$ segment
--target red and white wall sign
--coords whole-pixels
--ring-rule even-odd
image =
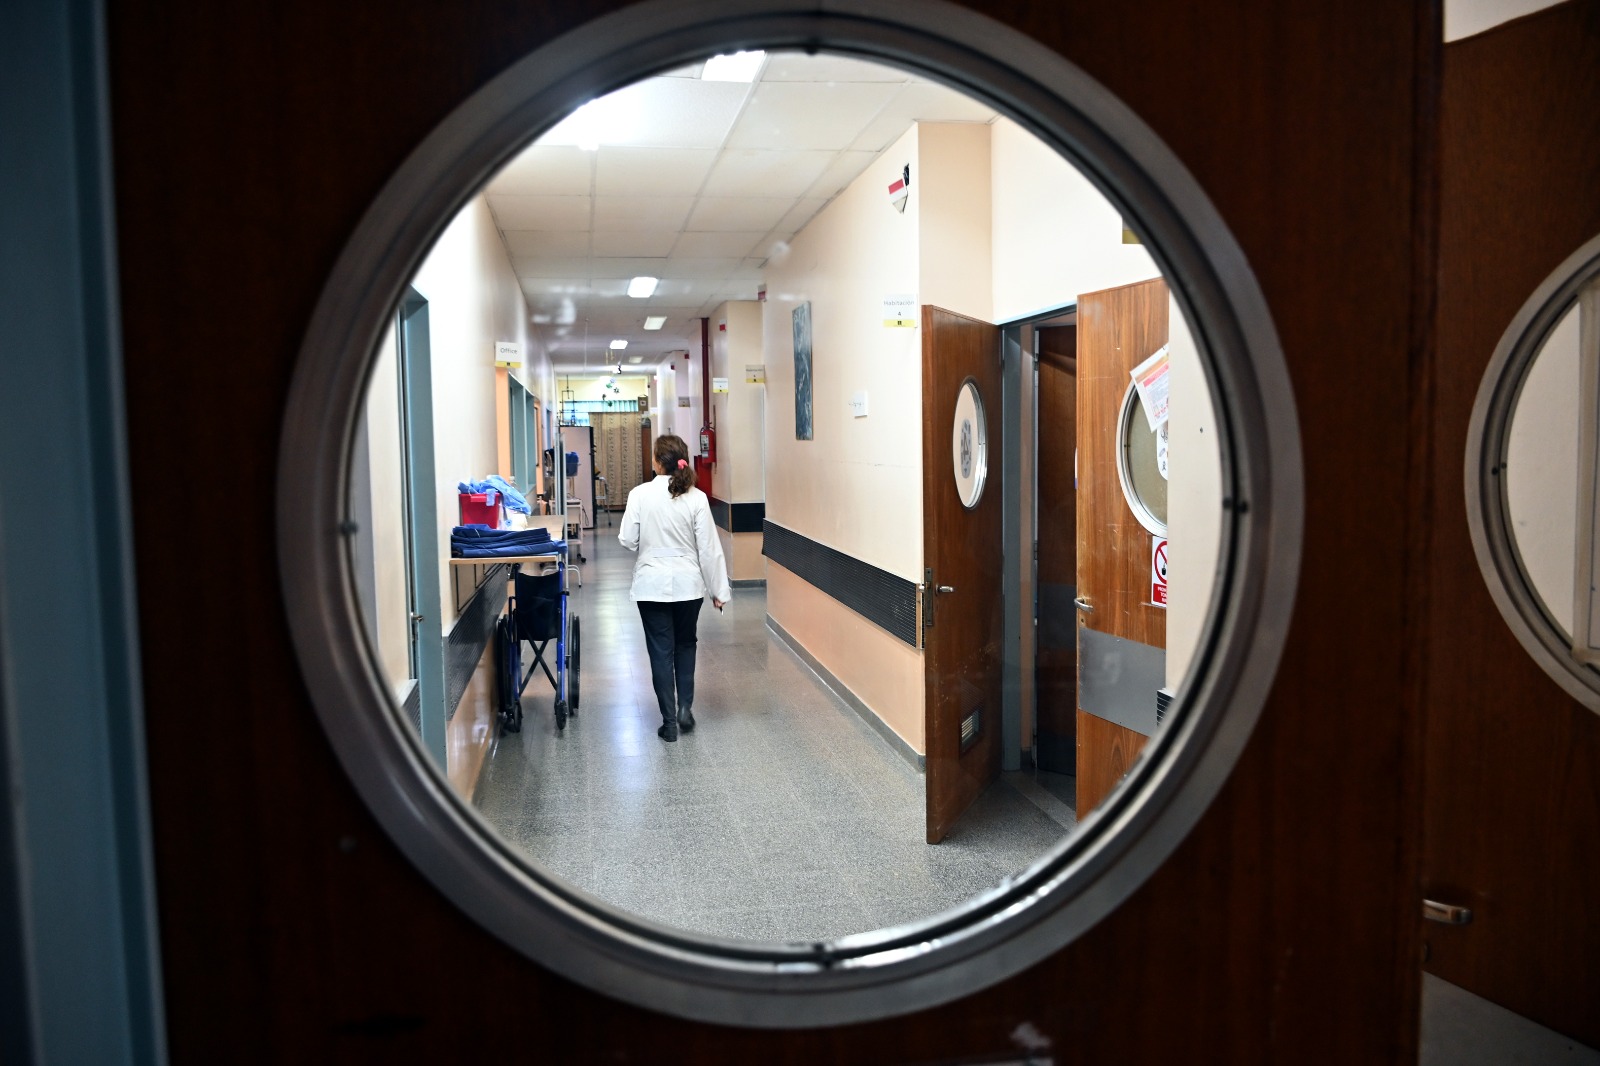
[[[1164,538],[1152,538],[1151,579],[1150,604],[1164,608],[1167,606],[1168,541]]]

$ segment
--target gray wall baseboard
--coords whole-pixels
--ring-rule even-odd
[[[765,587],[767,583],[766,578],[760,579],[742,579],[730,580],[731,587],[736,588],[744,588]]]
[[[766,625],[782,643],[815,672],[828,688],[848,706],[918,773],[925,771],[925,756],[918,753],[868,706],[822,664],[769,614],[766,618]]]

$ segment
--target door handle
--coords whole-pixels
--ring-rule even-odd
[[[1074,598],[1074,605],[1077,610],[1084,612],[1094,612],[1094,607],[1087,600],[1080,596]]]
[[[946,585],[938,585],[936,591],[939,593],[952,593],[956,591],[954,587]]]
[[[412,613],[410,617],[413,622],[419,622],[423,621],[425,616],[420,613]]]
[[[1447,925],[1464,925],[1470,923],[1474,914],[1469,908],[1447,904],[1433,900],[1423,899],[1423,915],[1425,919]]]

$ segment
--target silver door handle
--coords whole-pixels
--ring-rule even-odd
[[[1447,925],[1464,925],[1471,922],[1474,913],[1468,908],[1447,904],[1433,900],[1423,899],[1423,915],[1425,919]]]
[[[410,617],[413,622],[418,622],[423,621],[425,616],[420,613],[412,613]]]
[[[1079,611],[1088,612],[1094,612],[1094,607],[1087,600],[1080,596],[1074,598],[1074,605]]]
[[[936,591],[939,593],[952,593],[956,590],[954,587],[946,585],[938,585]]]

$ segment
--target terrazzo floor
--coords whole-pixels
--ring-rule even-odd
[[[484,769],[475,799],[484,815],[542,868],[589,893],[651,920],[701,933],[762,941],[819,940],[900,924],[950,908],[1032,862],[1071,828],[1071,779],[1032,772],[1006,775],[981,795],[942,844],[925,844],[923,778],[767,628],[764,588],[740,588],[720,616],[707,602],[700,618],[695,730],[669,745],[655,735],[659,722],[638,612],[628,595],[633,559],[603,524],[584,544],[583,588],[573,599],[582,628],[581,710],[561,732],[554,727],[550,689],[541,676],[528,686],[522,732],[502,734]]]

